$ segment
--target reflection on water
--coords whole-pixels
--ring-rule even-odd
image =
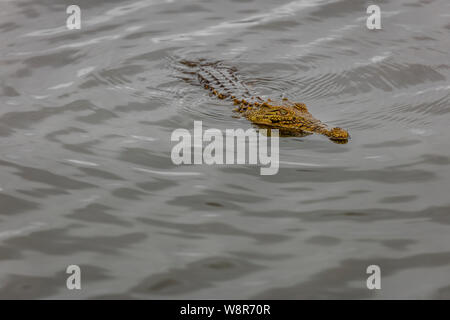
[[[383,30],[369,31],[365,26],[367,1],[342,0],[242,1],[77,1],[82,11],[82,30],[69,30],[64,26],[66,5],[47,0],[19,2],[5,1],[1,3],[0,145],[0,298],[450,298],[450,255],[447,245],[450,241],[449,169],[450,69],[448,62],[450,5],[445,1],[380,1]],[[319,135],[280,138],[280,171],[275,176],[261,176],[256,166],[174,166],[170,159],[172,131],[178,128],[192,129],[194,120],[201,120],[206,128],[251,128],[249,121],[234,118],[230,102],[215,99],[200,87],[180,80],[180,73],[172,67],[172,59],[223,61],[235,67],[249,88],[275,99],[282,97],[304,102],[318,119],[349,130],[353,138],[345,145],[333,144]],[[65,289],[66,267],[72,263],[81,266],[83,290],[75,292]],[[366,268],[375,263],[382,269],[382,291],[366,290]]]

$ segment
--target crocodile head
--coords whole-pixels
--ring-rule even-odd
[[[347,131],[338,127],[330,129],[325,125],[309,113],[305,104],[301,103],[295,103],[291,102],[284,98],[281,103],[276,104],[270,100],[260,103],[256,102],[250,103],[246,103],[241,104],[241,111],[247,119],[256,124],[259,125],[288,130],[292,132],[297,131],[309,133],[317,133],[322,134],[330,138],[333,142],[340,143],[348,143],[349,135]]]

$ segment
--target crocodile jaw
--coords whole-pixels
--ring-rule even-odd
[[[248,120],[255,124],[292,131],[297,131],[309,133],[318,133],[329,137],[333,142],[340,143],[345,143],[349,140],[349,135],[347,131],[338,127],[330,129],[319,120],[313,117],[309,112],[304,104],[291,102],[283,98],[282,105],[273,105],[271,100],[262,103],[242,101],[238,109]]]

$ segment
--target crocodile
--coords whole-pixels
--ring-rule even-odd
[[[314,117],[308,110],[305,104],[291,101],[285,97],[275,100],[269,98],[265,99],[251,92],[245,83],[238,76],[235,68],[227,66],[218,61],[213,63],[201,61],[196,62],[184,60],[180,62],[189,69],[182,72],[196,76],[200,85],[211,92],[215,96],[220,99],[232,101],[237,107],[233,110],[243,116],[257,126],[264,128],[273,128],[279,130],[280,135],[285,136],[304,136],[316,133],[326,136],[335,143],[346,144],[350,137],[347,131],[338,127],[331,128]]]

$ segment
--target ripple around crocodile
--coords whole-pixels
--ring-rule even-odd
[[[199,84],[216,96],[220,99],[226,99],[231,101],[238,107],[234,110],[239,113],[247,119],[260,127],[278,129],[281,136],[305,136],[314,133],[318,133],[326,136],[336,143],[346,144],[350,137],[347,131],[338,127],[330,128],[325,124],[311,115],[305,104],[301,103],[293,102],[286,98],[276,101],[269,99],[264,99],[253,93],[238,76],[235,68],[226,65],[220,62],[191,61],[181,60],[182,67],[177,68],[182,72],[190,76],[198,79]]]

